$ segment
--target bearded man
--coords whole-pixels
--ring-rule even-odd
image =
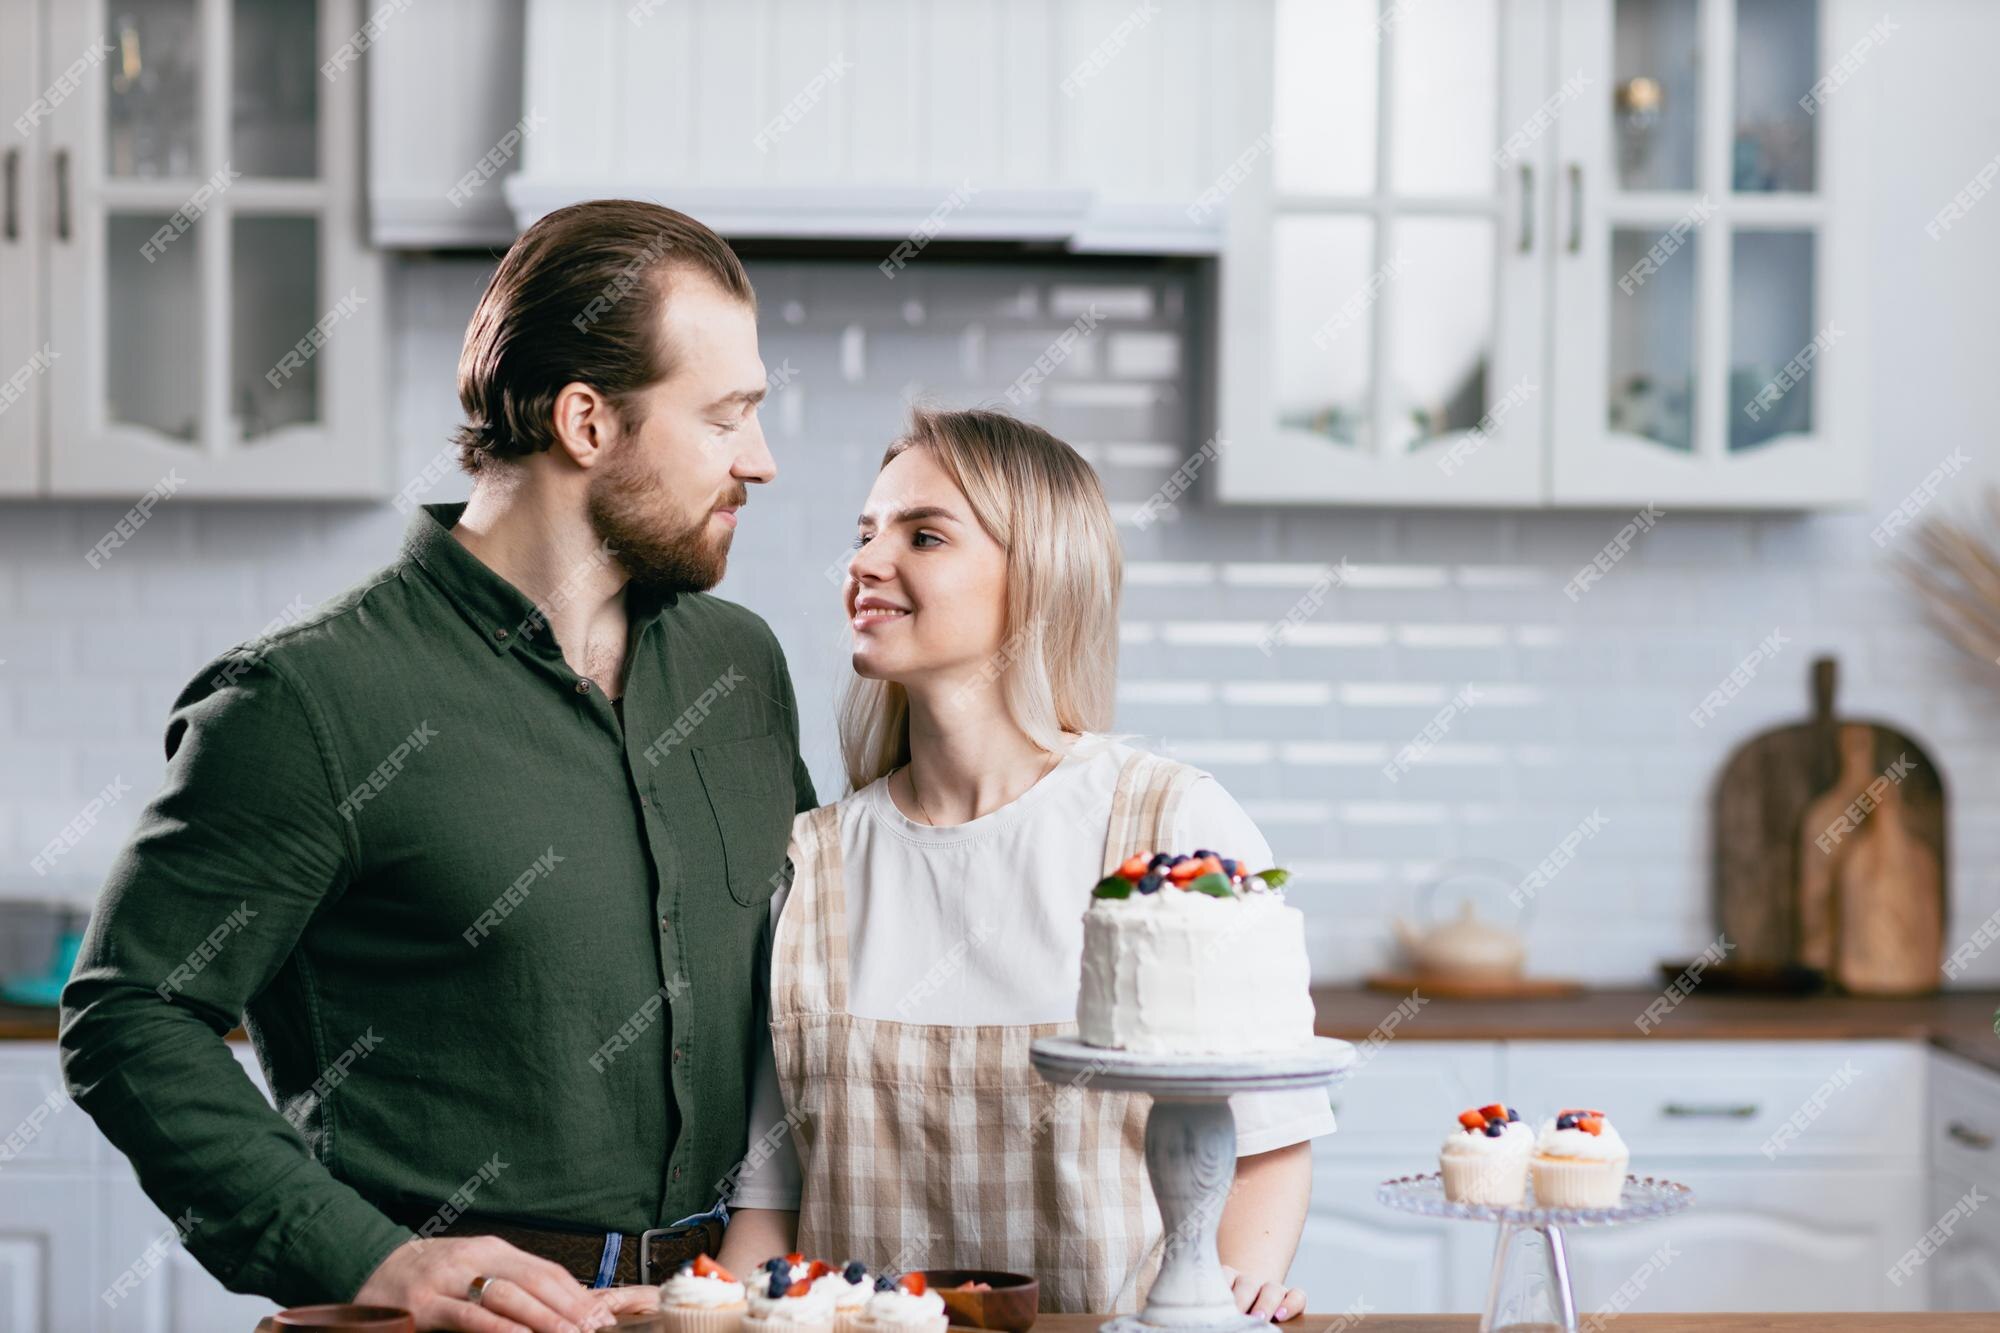
[[[475,478],[469,503],[414,509],[399,558],[295,625],[220,655],[176,700],[166,731],[167,774],[104,887],[61,1012],[65,1079],[203,1265],[229,1287],[289,1304],[352,1300],[413,1310],[420,1328],[545,1332],[607,1325],[619,1297],[591,1287],[662,1281],[680,1261],[717,1248],[725,1182],[744,1153],[748,1080],[759,1027],[758,944],[795,812],[815,807],[784,655],[762,619],[713,595],[751,485],[776,474],[756,416],[766,385],[748,276],[720,236],[670,208],[614,199],[548,215],[511,246],[472,317],[459,367],[461,464]],[[249,1030],[276,1106],[262,1097],[224,1040],[239,1021]]]

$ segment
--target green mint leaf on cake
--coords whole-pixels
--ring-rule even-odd
[[[1276,889],[1281,887],[1290,879],[1290,873],[1286,870],[1279,868],[1273,868],[1253,873],[1252,877],[1262,880],[1268,888]]]
[[[1130,881],[1118,874],[1114,874],[1101,880],[1095,887],[1092,894],[1093,898],[1111,898],[1122,899],[1130,896],[1132,886]]]
[[[1187,886],[1190,891],[1199,892],[1213,896],[1226,898],[1235,896],[1234,890],[1228,878],[1220,873],[1210,873],[1195,878]]]

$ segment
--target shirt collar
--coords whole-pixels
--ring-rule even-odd
[[[556,651],[541,611],[528,596],[484,563],[451,534],[466,506],[465,502],[420,505],[410,516],[403,545],[403,559],[420,566],[496,654],[524,643],[546,646],[548,651]],[[630,630],[634,637],[679,600],[674,592],[660,592],[628,583],[625,598]]]

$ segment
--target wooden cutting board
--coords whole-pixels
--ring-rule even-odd
[[[1821,657],[1812,667],[1812,713],[1806,721],[1765,732],[1741,744],[1725,763],[1714,790],[1714,902],[1718,926],[1733,945],[1731,964],[1766,966],[1800,963],[1826,970],[1837,985],[1857,993],[1914,994],[1937,988],[1946,897],[1944,792],[1941,776],[1925,749],[1899,729],[1877,722],[1836,718],[1837,664]]]

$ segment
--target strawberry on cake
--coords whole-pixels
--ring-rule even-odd
[[[1252,872],[1238,860],[1202,848],[1191,854],[1138,853],[1097,884],[1084,919],[1084,940],[1077,1017],[1080,1040],[1089,1045],[1152,1054],[1190,1054],[1260,1052],[1304,1047],[1314,1036],[1303,914],[1285,903],[1281,889],[1289,874],[1281,868]]]

